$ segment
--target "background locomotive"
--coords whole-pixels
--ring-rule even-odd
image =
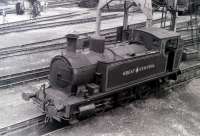
[[[184,13],[194,13],[196,10],[197,12],[200,5],[200,1],[198,0],[177,0],[177,11],[178,11],[180,15]],[[156,7],[160,5],[160,6],[165,4],[169,7],[174,7],[174,4],[175,0],[154,0],[152,1],[154,6],[155,7]]]
[[[178,12],[182,14],[183,13],[194,13],[196,10],[197,12],[200,5],[200,1],[198,0],[178,0],[177,3],[177,8]]]
[[[67,35],[68,48],[64,54],[56,56],[52,60],[50,66],[50,73],[49,77],[50,85],[49,87],[42,86],[40,91],[33,93],[23,93],[23,98],[28,101],[31,97],[39,105],[46,115],[59,121],[64,120],[72,120],[82,116],[88,115],[110,107],[114,104],[129,97],[134,98],[141,95],[142,89],[136,89],[139,87],[145,88],[145,86],[149,86],[151,91],[155,90],[155,86],[159,87],[159,82],[171,79],[176,79],[177,74],[180,72],[179,68],[182,52],[182,44],[180,44],[180,36],[179,34],[158,28],[147,28],[130,31],[129,35],[130,39],[128,42],[122,42],[105,48],[104,39],[100,37],[94,37],[84,40],[81,39],[76,35],[71,34]],[[87,46],[89,46],[89,48],[82,49]]]

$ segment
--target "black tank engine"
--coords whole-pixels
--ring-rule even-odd
[[[180,44],[180,36],[179,34],[158,28],[146,28],[144,29],[133,30],[130,35],[129,41],[118,43],[114,45],[105,46],[103,37],[91,37],[83,42],[77,35],[67,34],[68,48],[64,54],[54,57],[51,62],[50,67],[50,73],[49,77],[50,85],[49,87],[42,86],[38,92],[32,94],[28,93],[23,94],[24,99],[32,98],[41,108],[45,112],[47,116],[51,117],[59,121],[64,120],[70,120],[82,116],[97,112],[99,110],[107,108],[114,103],[121,100],[122,96],[136,96],[141,90],[136,88],[140,85],[151,83],[152,86],[157,85],[153,83],[162,80],[176,79],[177,74],[180,72],[179,68],[182,52],[182,44]],[[84,47],[89,44],[89,48],[80,49],[80,47]]]

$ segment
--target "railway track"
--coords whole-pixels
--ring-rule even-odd
[[[0,88],[4,88],[9,87],[28,82],[47,78],[49,73],[49,69],[47,66],[46,68],[40,69],[38,70],[28,71],[21,73],[17,73],[19,74],[5,76],[1,78],[0,79]],[[14,132],[18,130],[29,128],[31,126],[43,125],[45,124],[44,115],[40,115],[42,116],[39,116],[30,120],[25,121],[17,124],[0,129],[0,134],[5,134]],[[182,70],[183,76],[181,77],[179,77],[177,82],[169,86],[165,87],[165,89],[169,89],[174,88],[189,82],[190,81],[194,78],[198,77],[200,74],[200,64],[197,64],[199,65],[188,67],[190,68],[184,69]],[[104,35],[111,36],[111,38],[113,34],[116,33],[116,29],[107,29],[109,30],[105,30],[101,33]],[[15,48],[15,51],[20,52],[25,51]],[[9,53],[9,49],[8,48],[7,51],[4,55],[7,53]],[[29,50],[28,44],[27,46],[28,48],[25,50]],[[57,39],[58,41],[55,41],[58,42],[61,39]],[[48,41],[51,42],[55,42],[53,39],[53,41]],[[143,25],[141,24],[137,25],[139,26]],[[2,55],[3,52],[0,53]],[[38,47],[34,48],[37,49],[37,48]],[[5,52],[6,50],[6,49],[4,50]],[[10,51],[11,55],[13,52],[11,53]]]
[[[46,68],[45,68],[38,70],[29,71],[12,75],[5,76],[0,78],[0,88],[4,88],[20,84],[24,84],[23,83],[32,81],[36,80],[45,79],[48,77],[49,69],[47,66]],[[200,75],[200,64],[196,64],[198,65],[192,66],[190,67],[182,70],[182,77],[179,77],[177,82],[173,83],[175,84],[170,84],[170,86],[166,86],[165,88],[166,90],[177,87],[189,82],[190,81],[195,78],[198,78]],[[2,135],[26,128],[31,126],[40,125],[45,123],[44,116],[45,115],[42,115],[35,118],[10,126],[0,129],[0,135]],[[5,54],[9,54],[12,56],[13,53],[17,53],[27,51],[27,55],[30,50],[36,50],[37,53],[37,47],[32,46],[30,49],[30,45],[28,45],[24,47],[28,47],[26,49],[20,46],[19,47],[11,48],[3,49],[5,50],[0,52],[0,56],[7,55]],[[116,33],[116,29],[109,29],[104,31],[103,30],[103,35],[105,35],[108,37],[113,37],[114,33]],[[55,42],[55,40],[49,41],[50,44],[50,42],[54,42],[56,43],[59,41],[64,40],[64,36],[63,38],[59,39]],[[108,43],[112,41],[113,40],[108,40]],[[47,45],[45,46],[48,46],[48,44],[46,43]],[[42,48],[40,47],[39,47],[40,49]],[[50,134],[45,134],[48,135]]]
[[[47,67],[43,68],[34,70],[26,71],[27,72],[18,73],[10,75],[8,75],[0,77],[0,88],[5,88],[10,87],[21,84],[28,82],[34,81],[36,80],[47,79],[48,77],[49,71],[49,67]]]
[[[200,63],[197,64],[183,69],[181,70],[182,74],[178,76],[178,77],[177,81],[174,82],[166,85],[162,85],[161,88],[161,90],[168,91],[172,89],[174,89],[185,85],[191,81],[196,78],[200,78]],[[56,136],[56,135],[64,130],[68,129],[70,127],[68,126],[64,126],[63,128],[50,132],[42,136]],[[124,98],[121,98],[123,102],[125,99],[125,103],[127,103],[132,102],[134,98],[130,96],[131,97],[127,97],[123,99]]]
[[[11,27],[2,29],[1,28],[0,35],[9,33],[14,32],[22,32],[31,30],[42,29],[46,28],[62,26],[79,24],[83,23],[94,22],[96,21],[96,17],[91,17],[87,18],[77,19],[66,21],[62,21],[52,22],[44,24],[34,24],[24,25],[20,25],[15,27]],[[106,20],[118,18],[123,16],[122,15],[114,14],[110,15],[106,15],[102,16],[102,20]],[[69,17],[71,17],[74,15],[69,15]]]
[[[28,44],[20,46],[16,46],[12,47],[2,48],[0,51],[0,59],[17,56],[26,54],[30,54],[40,52],[53,50],[62,49],[66,47],[66,38],[64,37],[59,37],[61,38],[53,39],[49,40],[35,43]],[[106,29],[101,31],[102,36],[105,36],[106,40],[106,45],[111,44],[116,42],[116,35],[117,29],[115,28],[109,28],[111,29]],[[144,21],[143,23],[136,24],[134,25],[130,25],[130,27],[138,28],[146,26],[145,25]],[[91,35],[95,33],[93,32],[89,32],[87,33],[83,33],[79,35]],[[160,22],[160,19],[156,20],[153,22],[156,23]]]
[[[161,88],[162,88],[166,91],[179,87],[180,87],[186,84],[195,78],[199,78],[200,76],[200,63],[196,64],[198,65],[191,66],[186,68],[182,70],[182,75],[178,77],[178,80],[172,84],[171,84],[167,86],[161,86]],[[68,129],[69,128],[68,124],[67,126],[63,126],[63,127],[54,131],[44,134],[43,136],[53,136],[55,135],[64,129]],[[121,99],[122,103],[127,103],[132,102],[134,98],[130,96],[130,97],[127,98],[127,97],[123,99],[122,97]],[[81,121],[80,123],[82,123]]]
[[[173,82],[163,87],[165,91],[166,90],[173,89],[177,87],[182,86],[188,83],[194,79],[196,78],[200,78],[200,60],[197,65],[191,66],[188,67],[181,70],[181,76],[178,76],[178,78],[176,82]]]
[[[40,42],[32,44],[27,44],[27,45],[11,47],[2,49],[0,52],[0,59],[17,56],[28,54],[36,53],[41,52],[55,50],[67,48],[65,36],[61,38],[55,39],[43,42]],[[18,84],[22,84],[22,83],[40,79],[44,78],[48,78],[47,77],[49,70],[47,66],[46,68],[33,70],[34,71],[29,71],[12,75],[8,75],[6,76],[0,77],[0,88],[3,88],[11,86]],[[102,35],[106,37],[106,44],[108,45],[116,42],[116,28],[110,28],[112,29],[107,29],[102,31]],[[129,27],[135,27],[133,28],[141,27],[145,25],[145,23],[140,23]],[[80,35],[85,35],[85,34],[89,35],[94,33],[95,32],[92,32],[88,33],[84,33]],[[157,20],[153,22],[156,23],[160,20]]]
[[[6,23],[4,24],[0,24],[0,30],[4,30],[9,29],[16,27],[17,27],[21,26],[26,25],[24,26],[36,23],[39,23],[45,21],[53,21],[51,20],[55,21],[57,19],[61,19],[67,17],[67,18],[72,17],[73,17],[73,15],[79,16],[81,14],[77,14],[76,12],[69,12],[71,13],[67,13],[55,15],[50,16],[40,17],[30,20],[25,20],[13,22]],[[87,12],[80,13],[83,14],[87,14],[90,12],[85,11]]]
[[[48,3],[48,7],[46,8],[50,8],[65,7],[76,7],[78,2],[81,0],[69,0],[67,1],[62,1],[50,2]],[[16,14],[16,10],[12,8],[6,10],[7,12],[5,13],[10,14]],[[0,16],[2,14],[0,11]]]
[[[38,52],[54,50],[58,49],[62,49],[66,47],[66,38],[64,37],[60,37],[60,38],[44,41],[34,43],[18,46],[3,48],[0,51],[0,58],[5,58],[9,57],[22,55],[26,54],[30,53],[29,54]],[[110,28],[112,29],[107,29],[102,31],[102,35],[106,37],[106,44],[111,44],[116,42],[116,28]],[[142,23],[139,23],[139,24],[132,26],[129,27],[139,28],[144,26],[146,24]],[[184,26],[187,27],[188,22],[183,22],[178,24],[180,28]],[[186,43],[190,43],[191,38],[190,37],[186,39],[185,40]],[[91,32],[89,33],[84,33],[80,35],[90,35],[94,33],[95,32]],[[160,21],[159,19],[154,21],[154,24],[158,23]],[[20,23],[18,24],[14,24],[16,25],[20,25]],[[0,24],[0,28],[2,27]],[[13,25],[11,24],[10,24],[11,26]]]
[[[73,7],[77,6],[77,5],[80,0],[70,0],[72,1],[62,2],[57,2],[49,4],[48,8],[52,8],[61,7]]]
[[[185,39],[184,42],[184,47],[194,47],[195,45],[199,45],[200,43],[200,38],[196,37],[193,37],[193,39],[190,35],[189,38]]]
[[[42,79],[47,79],[49,72],[49,68],[47,65],[47,67],[39,69],[37,69],[33,70],[20,73],[12,74],[13,75],[8,75],[0,77],[0,88],[5,88],[28,82]],[[64,44],[62,48],[65,48],[66,47],[65,44]],[[183,73],[186,73],[184,70]],[[200,65],[198,68],[200,69]],[[28,51],[27,54],[29,54]],[[197,69],[196,66],[195,68]]]
[[[6,135],[9,133],[12,133],[16,131],[24,129],[28,127],[31,128],[29,127],[42,124],[46,123],[43,121],[45,120],[45,116],[43,115],[36,117],[29,120],[24,121],[16,124],[5,127],[0,129],[0,134],[1,136]]]
[[[200,76],[200,63],[198,63],[194,65],[186,68],[182,69],[182,74],[179,76],[177,81],[167,85],[161,86],[164,90],[167,90],[179,87],[180,86],[182,86],[186,84],[190,81],[194,79],[195,78],[199,78]],[[36,126],[41,125],[45,125],[45,118],[44,114],[41,115],[36,117],[29,120],[25,121],[9,126],[5,127],[1,129],[0,130],[0,135],[4,135],[15,132],[15,131],[18,132],[19,130],[24,131],[24,129],[27,129],[33,126],[35,127]],[[65,129],[70,126],[66,126],[66,124],[57,129],[55,129],[55,133],[54,130],[50,130],[46,133],[43,135],[48,136],[53,133],[54,133],[54,134],[60,130],[58,129]],[[126,100],[130,99],[134,99],[131,97],[130,98],[126,98]],[[122,100],[124,100],[123,98]]]
[[[67,47],[66,38],[64,37],[62,38],[60,38],[47,41],[43,42],[33,43],[35,44],[29,44],[21,46],[10,47],[1,49],[0,52],[0,59],[4,59],[5,58],[18,56],[25,55],[42,52],[57,50],[65,49]],[[102,35],[106,37],[106,42],[105,44],[107,45],[116,43],[116,31],[114,30],[109,30],[111,31]],[[191,38],[189,35],[188,38],[184,40],[185,47],[193,46],[195,44],[199,44],[199,42],[197,42],[193,43]],[[193,41],[198,40],[196,37]]]

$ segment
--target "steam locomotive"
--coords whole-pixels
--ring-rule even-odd
[[[186,13],[193,13],[198,11],[200,6],[200,1],[198,0],[177,0],[177,7],[176,5],[177,10],[180,15]],[[168,8],[173,7],[174,7],[174,2],[176,1],[172,0],[152,0],[153,4],[154,9],[155,8],[165,4],[167,4]]]
[[[200,5],[200,1],[198,0],[178,0],[177,3],[177,9],[180,14],[187,13],[191,13],[198,12]]]
[[[179,66],[183,49],[183,45],[181,43],[180,34],[159,28],[146,28],[142,29],[131,30],[129,34],[129,40],[127,41],[118,43],[113,45],[105,46],[105,39],[101,37],[96,37],[94,36],[87,39],[83,39],[76,35],[70,34],[66,36],[68,46],[65,53],[57,56],[53,58],[50,64],[49,87],[43,85],[40,90],[35,93],[23,93],[23,98],[26,100],[33,99],[45,113],[49,117],[59,121],[65,120],[70,121],[84,117],[106,109],[129,98],[135,98],[145,94],[144,90],[149,91],[156,91],[160,83],[169,80],[176,80],[177,76],[180,72]]]

